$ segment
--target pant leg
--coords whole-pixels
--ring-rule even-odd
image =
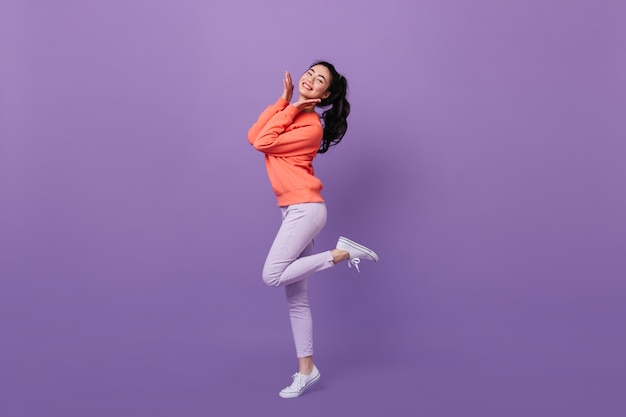
[[[290,322],[296,350],[297,358],[303,358],[313,355],[313,342],[312,315],[308,299],[307,284],[309,279],[305,278],[285,286],[285,291],[289,310]],[[301,255],[308,256],[312,254],[313,247],[313,243],[310,243]]]
[[[281,286],[290,284],[305,278],[312,273],[326,269],[333,266],[332,255],[330,251],[302,256],[305,249],[310,245],[326,223],[326,208],[324,203],[303,203],[282,208],[283,221],[269,252],[263,270],[263,279],[269,286]]]

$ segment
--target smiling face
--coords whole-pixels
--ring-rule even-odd
[[[299,81],[298,88],[299,93],[302,98],[311,99],[326,99],[331,93],[327,90],[331,83],[331,73],[324,65],[315,65],[307,70],[302,76]]]

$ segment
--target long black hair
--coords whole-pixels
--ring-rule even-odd
[[[341,141],[347,130],[347,118],[350,112],[350,104],[346,98],[348,86],[346,78],[339,73],[332,64],[324,61],[320,61],[310,66],[321,65],[327,68],[331,74],[331,83],[327,90],[331,94],[326,98],[321,100],[318,106],[323,107],[333,106],[323,111],[321,115],[322,123],[324,128],[322,141],[318,153],[323,154],[332,146],[336,145]]]

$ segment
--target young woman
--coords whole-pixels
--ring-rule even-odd
[[[297,398],[311,385],[319,380],[320,374],[313,361],[312,322],[310,309],[307,297],[307,277],[313,273],[329,268],[340,261],[349,261],[348,266],[354,265],[357,269],[361,258],[377,262],[378,256],[373,251],[344,237],[340,237],[335,249],[319,253],[313,253],[313,242],[325,224],[327,218],[326,208],[321,193],[322,183],[314,174],[312,162],[317,154],[326,152],[330,146],[338,144],[345,134],[350,105],[346,98],[347,81],[329,62],[318,62],[310,67],[299,79],[297,89],[297,100],[291,104],[294,88],[289,72],[285,72],[282,96],[262,113],[249,131],[248,140],[252,146],[265,154],[265,161],[269,179],[281,210],[282,223],[265,262],[262,276],[267,285],[285,287],[299,367],[299,371],[293,375],[293,383],[279,392],[282,398]],[[315,110],[316,105],[327,109],[320,116]]]

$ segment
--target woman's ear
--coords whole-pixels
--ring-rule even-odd
[[[331,92],[330,91],[326,91],[321,98],[324,99],[328,98],[331,94]]]

